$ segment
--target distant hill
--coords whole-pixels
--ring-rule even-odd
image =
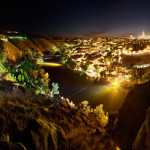
[[[29,37],[26,39],[22,39],[16,38],[6,40],[8,41],[1,40],[2,42],[2,44],[4,48],[6,58],[10,61],[16,62],[15,61],[20,59],[21,58],[23,53],[28,53],[29,55],[29,53],[33,55],[39,54],[44,55],[44,53],[52,51],[55,51],[56,45],[55,47],[55,42],[54,44],[43,38],[39,38]]]

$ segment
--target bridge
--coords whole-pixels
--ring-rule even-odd
[[[54,59],[59,60],[60,59],[60,55],[46,55],[42,57],[44,58],[42,59],[47,60],[56,60]]]

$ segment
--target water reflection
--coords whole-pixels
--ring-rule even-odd
[[[103,104],[104,106],[104,110],[108,111],[108,112],[117,110],[123,101],[128,91],[128,90],[125,89],[120,87],[119,86],[116,90],[112,85],[108,84],[96,84],[91,80],[89,80],[85,77],[81,76],[78,74],[63,67],[57,67],[43,66],[44,69],[49,73],[50,77],[51,83],[54,82],[59,84],[59,89],[60,93],[63,97],[68,98],[76,104],[77,104],[82,101],[87,100],[92,107],[94,107],[100,104]]]

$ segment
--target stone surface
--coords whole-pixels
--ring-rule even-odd
[[[138,133],[133,145],[132,149],[135,150],[150,150],[150,106],[147,111],[146,118],[146,119],[142,125]]]
[[[0,141],[0,150],[28,150],[20,143],[14,143],[10,142]]]
[[[63,100],[59,94],[54,94],[54,96],[53,97],[49,97],[48,100],[50,103],[57,104],[62,104],[63,102]]]

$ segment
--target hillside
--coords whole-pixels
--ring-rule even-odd
[[[107,121],[107,117],[103,111],[101,106],[97,107],[98,108],[91,112],[89,105],[88,107],[87,102],[82,103],[77,106],[75,106],[67,100],[63,99],[59,96],[55,95],[53,99],[54,103],[52,101],[49,97],[42,95],[25,94],[24,90],[20,86],[17,92],[13,92],[13,84],[6,82],[1,82],[0,93],[0,113],[0,148],[7,148],[11,149],[14,145],[18,150],[20,146],[25,149],[31,148],[37,150],[54,149],[63,150],[65,149],[70,150],[79,150],[88,149],[95,150],[99,149],[104,150],[115,150],[116,146],[111,137],[107,132],[105,128]],[[57,103],[58,99],[62,103]],[[9,89],[5,88],[9,85]],[[44,137],[44,141],[42,140]]]
[[[42,38],[37,38],[29,37],[26,39],[10,39],[7,41],[1,41],[0,64],[0,72],[1,76],[0,85],[0,149],[17,150],[27,150],[25,149],[40,150],[50,149],[55,150],[79,150],[88,149],[95,150],[99,149],[104,150],[115,150],[117,147],[108,131],[111,131],[108,120],[109,116],[103,109],[103,105],[99,105],[94,109],[89,106],[87,101],[85,101],[76,106],[67,99],[62,98],[58,93],[56,85],[51,89],[49,88],[50,82],[49,74],[37,64],[35,59],[32,56],[51,52],[52,53],[57,51],[58,47],[62,47],[66,44],[58,41],[52,41],[50,42]]]
[[[15,62],[15,61],[19,61],[19,59],[21,59],[23,53],[25,53],[35,55],[39,54],[44,55],[44,53],[49,53],[51,49],[51,53],[53,51],[55,51],[55,45],[43,38],[37,38],[29,37],[26,39],[10,39],[7,41],[3,41],[1,40],[2,45],[4,48],[5,53],[5,57],[10,61]]]
[[[17,61],[20,59],[21,59],[22,55],[22,51],[15,46],[11,43],[8,41],[7,42],[3,42],[3,46],[5,50],[4,54],[6,58],[10,61],[16,62]]]

